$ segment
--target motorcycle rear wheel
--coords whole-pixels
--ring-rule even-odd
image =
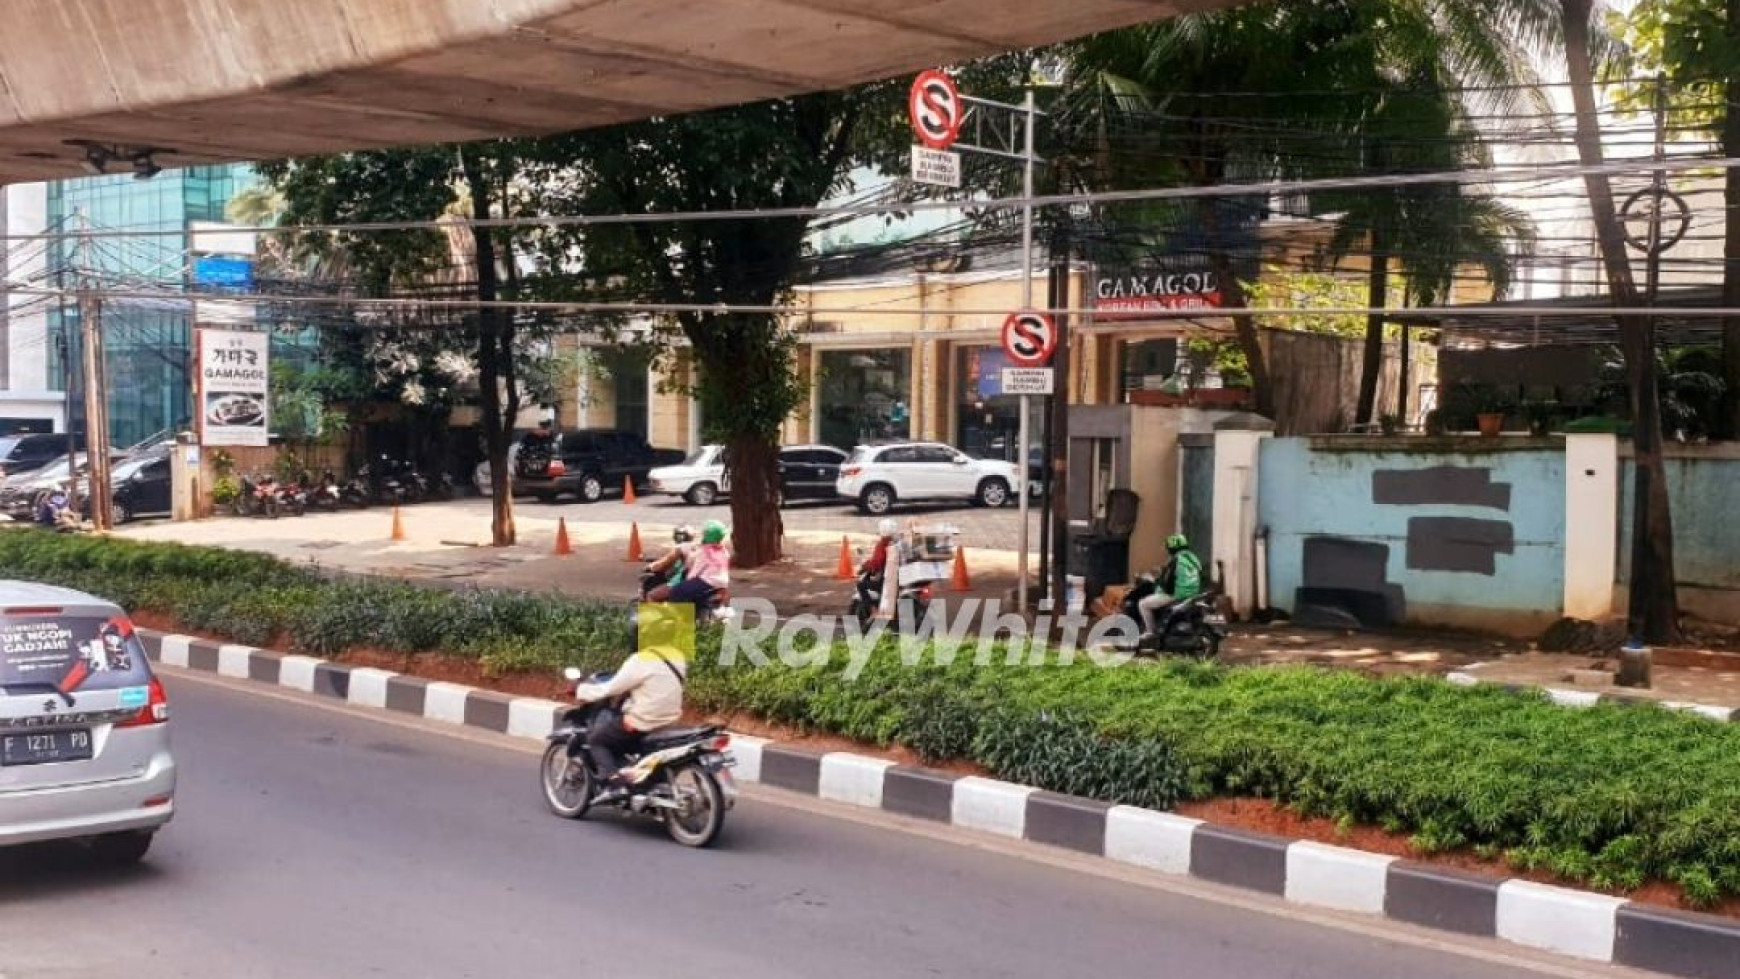
[[[711,845],[722,831],[725,811],[723,793],[713,773],[698,765],[689,765],[668,773],[667,778],[672,795],[679,808],[665,812],[665,822],[668,833],[675,842],[685,846],[703,848]]]
[[[590,770],[581,759],[569,757],[567,743],[551,742],[544,753],[540,771],[540,783],[546,804],[555,815],[568,819],[579,819],[585,816],[590,807],[593,796],[593,782]]]

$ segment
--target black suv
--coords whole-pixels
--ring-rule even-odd
[[[24,434],[0,437],[0,476],[33,472],[66,455],[68,441],[65,434]]]
[[[646,485],[649,471],[655,467],[680,463],[686,458],[680,450],[654,449],[638,434],[612,429],[586,429],[562,433],[538,432],[527,435],[520,445],[513,482],[515,496],[529,495],[547,503],[564,494],[573,494],[584,502],[596,502],[608,492],[621,492],[628,479],[639,489]]]

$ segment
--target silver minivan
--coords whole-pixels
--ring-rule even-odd
[[[69,839],[85,840],[99,859],[128,864],[143,859],[155,832],[172,818],[176,771],[170,748],[167,699],[126,614],[115,604],[74,590],[0,579],[0,846]]]

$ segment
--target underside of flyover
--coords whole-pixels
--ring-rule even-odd
[[[10,0],[0,42],[0,183],[77,175],[87,157],[80,140],[129,151],[156,147],[155,161],[168,167],[559,132],[833,88],[1218,6],[1225,0],[388,0]]]

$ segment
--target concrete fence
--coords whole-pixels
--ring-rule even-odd
[[[1629,534],[1629,447],[1612,435],[1399,438],[1366,436],[1272,437],[1264,433],[1221,431],[1213,437],[1212,556],[1225,570],[1229,594],[1241,614],[1265,604],[1295,615],[1368,626],[1447,626],[1531,636],[1562,616],[1598,619],[1622,612]],[[1731,518],[1740,499],[1740,452],[1722,448],[1670,451],[1668,478],[1673,495],[1682,600],[1690,612],[1721,621],[1740,621],[1740,522]]]

